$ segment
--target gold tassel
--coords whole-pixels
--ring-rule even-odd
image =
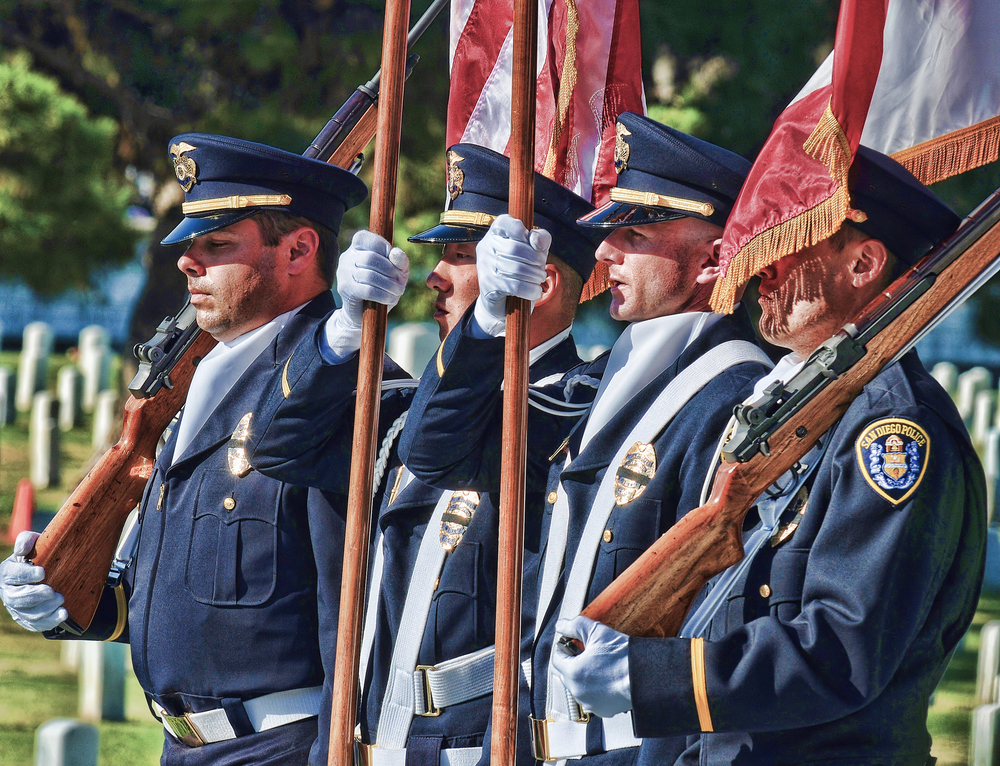
[[[575,0],[566,0],[567,17],[566,48],[559,88],[556,119],[551,134],[550,145],[542,173],[553,181],[558,157],[558,148],[566,126],[566,121],[577,79],[577,69],[576,65],[577,55],[576,43],[579,26],[578,14]]]
[[[890,155],[926,185],[932,184],[1000,159],[1000,116],[998,116],[930,140]]]
[[[728,314],[732,312],[737,299],[737,294],[754,275],[781,258],[826,239],[838,230],[850,211],[849,196],[846,185],[840,185],[834,194],[814,207],[790,219],[757,234],[736,254],[730,262],[725,276],[716,281],[710,301],[711,308],[718,313]]]
[[[815,206],[775,226],[758,233],[737,252],[728,265],[725,277],[719,279],[714,286],[710,304],[717,313],[731,314],[739,292],[754,275],[783,257],[820,242],[835,233],[852,212],[847,184],[851,158],[850,145],[844,132],[833,112],[831,102],[827,106],[810,136],[802,146],[805,152],[828,167],[831,177],[838,186],[832,195]]]
[[[580,304],[599,295],[610,288],[610,284],[608,267],[603,261],[598,261],[591,276],[585,284],[581,293]]]

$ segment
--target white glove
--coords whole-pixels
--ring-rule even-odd
[[[337,290],[343,307],[335,311],[325,326],[326,347],[324,356],[335,362],[343,361],[358,351],[361,345],[363,302],[367,300],[385,305],[390,309],[396,305],[406,286],[409,275],[408,258],[402,249],[393,246],[386,240],[373,232],[362,230],[355,234],[349,249],[342,253],[339,259],[336,277]]]
[[[45,575],[43,567],[32,564],[24,559],[32,549],[39,536],[38,532],[24,531],[17,535],[13,555],[0,564],[0,598],[16,623],[29,631],[40,632],[52,629],[70,618],[67,611],[62,605],[65,599],[49,586],[41,583]]]
[[[546,279],[545,266],[552,236],[543,229],[527,230],[520,220],[508,215],[500,215],[476,247],[477,259],[476,263],[480,294],[474,307],[474,319],[479,328],[492,338],[506,334],[506,297],[517,297],[534,302],[542,295],[541,285]]]
[[[603,624],[582,616],[578,616],[570,620],[560,619],[556,625],[557,634],[577,639],[584,645],[584,651],[576,655],[557,642],[552,657],[552,666],[564,685],[584,709],[604,718],[609,718],[615,715],[632,709],[628,656],[629,637]]]

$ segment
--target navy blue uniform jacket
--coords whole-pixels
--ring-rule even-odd
[[[491,646],[494,642],[497,558],[498,510],[496,495],[483,494],[459,545],[446,558],[431,604],[419,656],[419,664],[433,665]],[[374,741],[395,642],[415,561],[424,533],[438,537],[439,529],[427,529],[427,522],[443,492],[414,479],[394,497],[386,493],[379,519],[385,553],[385,565],[369,679],[363,694],[361,722],[363,742]],[[407,763],[423,763],[417,753],[437,766],[439,748],[482,746],[492,705],[491,694],[446,708],[438,717],[414,717],[410,730],[411,741]],[[581,363],[571,336],[552,348],[528,368],[531,383],[562,373]],[[540,551],[541,516],[526,519],[524,556],[527,562],[537,562]],[[529,507],[540,507],[543,499],[535,494],[527,500]],[[528,631],[534,627],[530,608],[525,616]],[[436,376],[436,361],[424,374]],[[525,583],[525,593],[532,589]]]
[[[924,766],[931,746],[926,724],[928,700],[974,613],[983,576],[986,514],[983,472],[951,399],[925,371],[914,351],[870,381],[829,435],[830,445],[812,478],[810,496],[800,525],[789,539],[774,547],[766,544],[714,620],[704,648],[704,684],[713,733],[703,734],[681,760],[685,764],[765,764],[834,763],[846,765]],[[631,639],[628,648],[636,731],[643,737],[701,732],[693,688],[691,645],[689,639]],[[907,469],[923,471],[909,497],[882,493],[871,468],[880,461],[865,451],[870,430],[878,422],[922,431],[928,448],[913,450]]]
[[[605,538],[600,547],[588,592],[589,602],[682,515],[697,506],[705,475],[734,405],[750,395],[754,383],[767,369],[756,362],[731,367],[697,393],[654,442],[658,468],[643,495],[613,511]],[[740,309],[734,315],[721,319],[702,334],[670,365],[596,434],[581,455],[577,452],[585,420],[570,421],[529,410],[528,487],[546,493],[542,514],[544,531],[553,508],[552,493],[564,491],[569,494],[570,523],[564,573],[572,565],[575,547],[605,471],[618,468],[608,465],[621,443],[658,393],[683,369],[713,346],[732,340],[756,341],[746,310]],[[499,404],[501,399],[495,365],[485,366],[478,375],[449,376],[449,367],[433,391],[420,388],[410,415],[415,430],[405,429],[401,449],[413,473],[434,484],[493,489],[499,482]],[[532,651],[532,717],[545,718],[546,679],[561,586],[547,615],[537,617],[546,622]],[[570,469],[560,475],[565,454],[553,455],[568,434],[572,461]],[[602,762],[627,763],[636,757],[635,750],[611,752]],[[573,372],[601,376],[607,357],[602,358]],[[594,717],[591,754],[600,755],[600,721]],[[684,743],[674,740],[664,757],[672,759]],[[527,720],[520,721],[518,731],[527,731]],[[418,406],[427,408],[414,419]]]
[[[309,501],[309,489],[269,477],[256,469],[241,477],[228,470],[228,442],[242,416],[251,411],[251,435],[272,418],[284,382],[294,391],[300,379],[317,364],[316,332],[334,306],[332,293],[326,291],[301,309],[242,375],[196,435],[182,459],[172,465],[175,436],[170,437],[159,456],[140,506],[140,535],[133,565],[125,572],[124,591],[128,596],[127,622],[118,640],[130,642],[135,673],[146,694],[172,714],[226,707],[237,720],[244,700],[280,691],[321,685],[332,668],[337,629],[336,598],[339,594],[344,520]],[[325,764],[325,730],[315,718],[193,749],[166,737],[163,763],[206,764],[284,763],[288,760]],[[330,422],[349,423],[341,438],[349,450],[357,361],[324,370],[331,395]],[[104,639],[112,634],[119,616],[113,593],[107,591],[87,636]],[[279,459],[285,454],[275,439]],[[400,374],[392,365],[386,375]]]

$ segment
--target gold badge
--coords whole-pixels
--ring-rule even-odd
[[[228,444],[227,457],[229,470],[234,476],[241,477],[249,473],[252,468],[246,455],[246,441],[249,436],[249,429],[252,413],[246,413],[242,418],[234,431]]]
[[[888,500],[894,505],[900,505],[915,492],[925,473],[929,459],[930,439],[925,430],[913,421],[900,418],[887,418],[872,423],[863,430],[856,443],[856,454],[861,472],[869,486],[880,496]]]
[[[446,509],[442,516],[439,538],[441,546],[447,551],[453,551],[460,543],[479,503],[480,497],[479,492],[469,491],[455,491],[452,496]]]
[[[614,155],[614,163],[617,174],[620,174],[627,169],[630,152],[629,144],[625,141],[624,137],[632,135],[630,131],[621,123],[617,121],[616,126],[616,141]]]
[[[806,486],[801,486],[793,499],[785,510],[784,515],[794,514],[793,518],[788,522],[780,525],[770,539],[770,547],[776,547],[790,539],[800,524],[806,512],[808,503],[809,493]]]
[[[185,192],[189,192],[192,187],[197,183],[197,177],[198,169],[194,160],[188,157],[182,155],[197,148],[185,142],[180,143],[171,145],[169,152],[173,161],[175,176]]]
[[[465,176],[464,171],[458,167],[458,163],[465,161],[463,157],[453,150],[448,150],[447,155],[448,166],[447,175],[447,180],[449,197],[453,202],[463,191],[464,178]]]
[[[615,503],[619,506],[623,506],[639,497],[645,490],[655,474],[656,468],[656,458],[655,451],[652,445],[636,441],[631,447],[617,470],[615,478]]]

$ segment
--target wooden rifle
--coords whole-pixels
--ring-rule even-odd
[[[836,335],[812,352],[802,370],[786,383],[775,382],[752,402],[735,407],[736,427],[725,444],[708,503],[689,512],[662,536],[585,608],[582,614],[632,636],[676,637],[693,601],[709,579],[744,558],[741,530],[745,514],[763,492],[789,470],[842,415],[862,390],[882,369],[899,358],[1000,269],[1000,188],[969,215],[953,235],[896,280]]]
[[[140,361],[139,370],[129,385],[130,397],[126,403],[121,438],[89,471],[39,537],[28,558],[45,569],[45,582],[62,595],[70,618],[61,626],[79,636],[89,627],[101,599],[121,533],[130,512],[140,503],[146,482],[152,474],[158,440],[184,402],[196,366],[215,344],[214,338],[200,331],[195,321],[195,310],[189,300],[177,315],[164,318],[151,341],[136,346],[134,352]],[[379,81],[379,74],[357,89],[303,154],[357,172],[364,158],[361,152],[375,135]],[[407,36],[408,47],[414,43],[448,1],[435,0]],[[409,74],[419,57],[411,53],[406,60],[405,77]]]

